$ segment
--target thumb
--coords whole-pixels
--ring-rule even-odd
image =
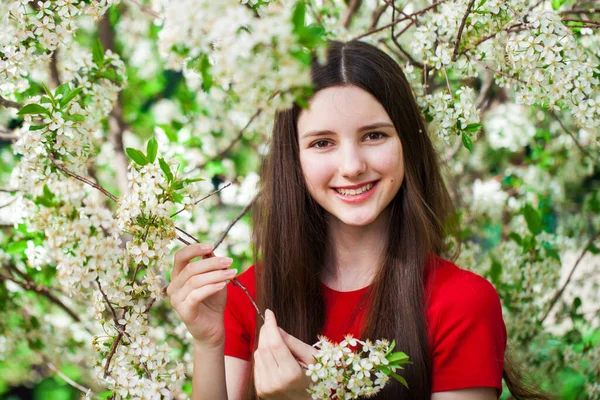
[[[317,353],[316,349],[291,335],[286,332],[281,328],[278,328],[284,341],[292,354],[305,368],[309,365],[315,363],[315,357]]]

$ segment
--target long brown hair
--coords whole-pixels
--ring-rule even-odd
[[[312,80],[315,92],[333,86],[353,85],[370,93],[381,103],[391,119],[401,140],[405,166],[405,176],[402,186],[390,204],[388,240],[382,264],[366,294],[370,301],[362,337],[395,339],[398,348],[410,355],[413,363],[402,372],[410,387],[409,391],[396,382],[391,383],[378,395],[377,399],[429,399],[431,395],[432,367],[425,313],[428,295],[425,291],[425,268],[429,254],[448,255],[444,243],[446,233],[445,224],[454,211],[453,203],[442,177],[437,154],[428,135],[410,86],[399,65],[384,52],[371,45],[359,41],[341,42],[329,42],[326,64],[319,64],[315,59],[312,66]],[[258,303],[262,309],[269,308],[277,315],[279,326],[304,342],[314,343],[325,322],[324,301],[320,286],[320,274],[325,260],[327,237],[325,211],[316,203],[307,190],[300,165],[297,122],[301,108],[296,104],[290,109],[278,112],[275,117],[270,153],[263,163],[259,195],[252,214]],[[251,399],[255,397],[252,377],[249,382]],[[261,321],[257,319],[256,332],[258,336]]]

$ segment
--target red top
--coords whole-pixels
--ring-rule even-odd
[[[432,378],[432,392],[438,392],[477,387],[493,387],[498,389],[498,398],[501,394],[504,355],[507,337],[499,297],[493,286],[485,279],[469,271],[464,270],[447,260],[434,256],[437,261],[434,275],[429,273],[425,285],[425,293],[431,293],[426,313],[433,365]],[[230,283],[224,318],[226,334],[224,354],[249,361],[254,348],[255,310],[243,291]],[[365,313],[364,307],[356,313],[349,312],[356,309],[367,287],[349,292],[339,292],[321,284],[325,302],[326,323],[321,334],[339,343],[347,333],[359,338]],[[237,278],[255,299],[256,293],[254,265]]]

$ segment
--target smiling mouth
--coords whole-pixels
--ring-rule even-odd
[[[365,185],[359,188],[355,189],[347,189],[333,188],[335,191],[344,196],[357,196],[371,190],[377,182],[376,180],[376,182],[372,182]]]

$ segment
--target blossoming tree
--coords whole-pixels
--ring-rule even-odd
[[[375,44],[398,60],[409,78],[440,153],[457,205],[462,229],[452,232],[452,241],[464,243],[458,264],[492,280],[502,298],[512,353],[549,390],[569,396],[569,389],[600,399],[600,338],[597,289],[580,271],[598,251],[600,229],[599,140],[600,117],[598,12],[591,1],[459,0],[286,1],[128,0],[7,0],[0,3],[0,224],[0,393],[15,385],[32,385],[55,374],[86,397],[123,398],[185,398],[190,391],[191,352],[186,331],[164,297],[173,246],[198,240],[211,241],[235,258],[238,270],[248,265],[250,254],[247,212],[255,194],[258,161],[267,151],[273,111],[303,102],[311,95],[309,69],[311,53],[323,58],[325,39],[360,39]]]

